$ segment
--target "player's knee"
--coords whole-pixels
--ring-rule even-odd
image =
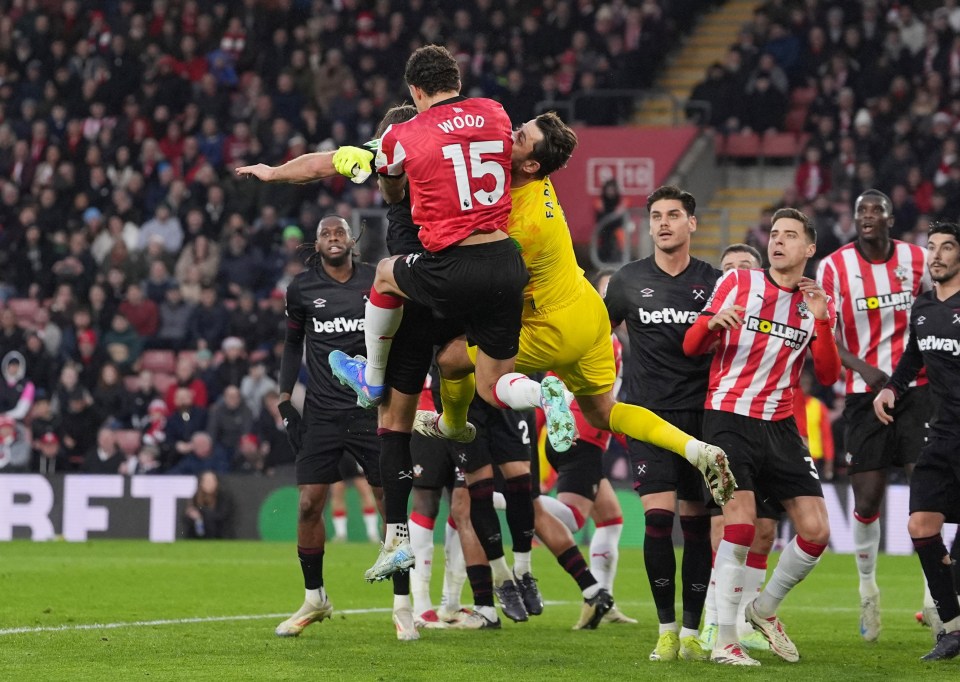
[[[928,517],[924,514],[919,514],[915,513],[910,515],[908,522],[908,532],[911,538],[926,538],[940,533],[942,528],[942,524]]]
[[[323,505],[317,503],[315,498],[301,496],[298,507],[298,520],[300,524],[314,524],[322,521],[322,517]]]
[[[768,555],[771,551],[776,538],[776,523],[768,523],[766,518],[762,520],[758,519],[756,526],[756,533],[751,547],[751,551],[758,554]]]
[[[797,533],[808,542],[825,546],[829,544],[830,534],[829,524],[818,521],[807,525],[803,532]]]
[[[417,488],[413,488],[413,511],[417,513],[432,519],[437,517],[439,510],[440,491],[435,489]]]

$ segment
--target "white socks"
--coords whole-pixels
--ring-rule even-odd
[[[538,498],[543,509],[561,521],[568,529],[573,534],[577,533],[580,529],[577,523],[576,518],[571,509],[565,504],[553,497],[546,495],[542,495]],[[533,483],[538,486],[538,481]]]
[[[520,410],[540,407],[540,384],[521,373],[509,373],[501,376],[495,386],[494,391],[497,400],[514,410]]]
[[[590,568],[596,579],[604,589],[613,595],[613,584],[616,574],[618,559],[618,546],[623,527],[622,522],[597,527],[591,541],[589,550]]]
[[[531,552],[513,552],[514,570],[514,574],[519,578],[526,574],[531,572]]]
[[[876,581],[876,566],[881,534],[881,529],[877,516],[869,523],[863,523],[855,513],[853,527],[853,533],[856,561],[860,579],[859,588],[861,598],[875,596],[880,592]]]
[[[704,609],[704,626],[718,625],[718,618],[716,600],[716,568],[712,568],[710,578],[705,600]]]
[[[333,512],[333,526],[336,540],[346,540],[348,536],[347,529],[347,517],[345,512]]]
[[[771,577],[765,588],[756,599],[755,606],[758,615],[765,618],[770,618],[776,614],[780,604],[792,588],[805,578],[819,562],[819,556],[813,556],[799,548],[796,535],[783,551]]]
[[[386,535],[384,545],[387,549],[391,549],[395,547],[403,541],[409,538],[407,523],[388,523],[386,526]]]
[[[492,572],[494,586],[498,587],[507,581],[513,580],[513,575],[503,555],[497,559],[489,561]]]
[[[380,529],[380,518],[377,510],[363,512],[363,518],[368,539],[372,542],[379,542],[381,530]]]
[[[749,547],[722,540],[718,548],[715,561],[715,571],[716,585],[715,592],[718,620],[718,636],[715,649],[737,642],[739,637],[736,620],[740,600],[743,590],[745,562]]]
[[[382,386],[384,381],[386,365],[393,338],[400,325],[403,313],[403,304],[393,308],[384,308],[376,305],[369,299],[365,307],[365,313],[364,332],[367,356],[367,363],[365,371],[365,379],[367,384],[373,386]],[[377,297],[373,291],[371,298]]]
[[[305,602],[313,606],[320,607],[326,600],[326,594],[323,586],[316,589],[305,589]]]
[[[737,612],[737,624],[740,638],[754,631],[753,629],[745,620],[745,609],[747,604],[757,598],[761,592],[766,576],[766,569],[757,568],[745,565],[743,590]]]
[[[461,593],[467,578],[465,560],[463,555],[458,531],[448,522],[445,526],[445,566],[442,599],[441,603],[450,611],[458,611],[461,607]]]
[[[432,575],[432,568],[434,548],[433,541],[433,520],[416,514],[411,516],[409,523],[409,529],[411,544],[415,558],[415,566],[410,570],[411,590],[416,614],[421,614],[434,608],[430,596],[430,583]]]

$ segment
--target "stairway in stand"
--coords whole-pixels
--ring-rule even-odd
[[[751,21],[755,7],[759,4],[757,0],[730,0],[701,19],[690,36],[686,38],[682,47],[670,60],[667,67],[656,80],[654,87],[666,90],[682,103],[689,98],[692,88],[705,77],[708,66],[715,61],[722,61],[728,47],[735,42],[741,27]],[[634,122],[639,125],[661,126],[674,124],[671,103],[663,98],[647,99],[635,115]]]

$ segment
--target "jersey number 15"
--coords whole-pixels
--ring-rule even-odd
[[[504,195],[506,179],[503,167],[496,161],[483,161],[481,155],[504,153],[504,143],[501,139],[496,141],[478,141],[469,143],[467,156],[464,152],[464,145],[452,144],[442,147],[443,157],[452,162],[456,183],[460,207],[463,212],[474,208],[474,199],[482,205],[493,205]],[[494,176],[495,185],[492,191],[478,189],[471,193],[470,178],[478,179],[488,175]],[[467,161],[469,158],[469,171]]]

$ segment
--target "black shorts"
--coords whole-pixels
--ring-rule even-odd
[[[592,443],[577,440],[566,453],[557,453],[547,440],[545,448],[546,456],[548,461],[557,473],[556,490],[558,494],[566,492],[579,495],[592,501],[596,499],[600,482],[603,477],[602,452],[600,447]]]
[[[792,417],[777,421],[769,421],[721,411],[705,410],[703,426],[703,440],[720,447],[726,452],[738,489],[754,492],[758,500],[757,505],[804,496],[823,497],[819,476]]]
[[[414,488],[433,489],[440,489],[446,487],[461,487],[465,485],[463,473],[457,460],[459,444],[445,440],[430,438],[414,433],[411,439],[411,452],[413,467],[413,484]]]
[[[456,446],[458,457],[466,460],[463,464],[465,473],[472,473],[487,465],[498,465],[514,461],[531,461],[531,439],[535,423],[532,411],[518,411],[494,408],[477,396],[471,404],[467,419],[477,427],[477,437],[472,443]]]
[[[442,346],[451,340],[464,334],[463,326],[459,321],[437,317],[430,308],[411,301],[405,303],[401,323],[394,337],[388,358],[385,379],[385,384],[404,394],[413,395],[420,393],[433,359],[435,346]]]
[[[910,513],[921,511],[943,513],[947,523],[960,523],[960,464],[960,445],[957,441],[940,438],[931,438],[920,454],[910,480],[910,498],[909,507]]]
[[[902,466],[916,462],[925,442],[928,423],[932,413],[931,399],[927,386],[919,386],[910,389],[898,399],[892,412],[894,423],[886,426],[877,418],[873,406],[874,393],[847,395],[843,415],[846,423],[845,438],[846,459],[850,474],[883,469],[893,466]]]
[[[406,297],[435,311],[444,318],[461,324],[469,341],[494,359],[510,359],[518,354],[524,287],[530,278],[514,240],[504,239],[499,241],[467,246],[456,246],[437,253],[424,252],[395,260],[393,273],[397,284]]]
[[[352,455],[363,471],[371,486],[382,487],[379,463],[379,442],[377,436],[377,411],[358,408],[349,410],[325,410],[306,404],[303,418],[302,447],[296,458],[296,479],[298,485],[329,484],[342,480],[340,469],[341,460],[345,454]]]
[[[340,460],[339,467],[340,478],[345,481],[354,479],[365,475],[363,468],[351,454],[344,452]]]
[[[684,458],[674,453],[643,441],[628,438],[628,446],[634,478],[634,488],[640,496],[662,492],[675,491],[678,499],[688,501],[702,501],[709,497],[704,480],[699,471]],[[652,410],[655,414],[693,437],[700,439],[703,431],[703,410]]]

